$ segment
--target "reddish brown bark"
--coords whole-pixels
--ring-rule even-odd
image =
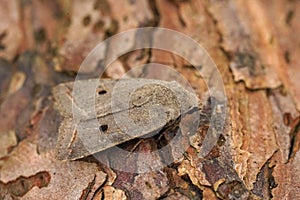
[[[300,0],[253,0],[249,1],[239,0],[129,0],[115,1],[111,0],[71,1],[29,1],[7,0],[0,2],[0,199],[57,199],[65,195],[70,199],[243,199],[299,199],[300,195],[299,151],[300,143],[299,129],[300,93],[299,81],[300,77]],[[170,147],[166,154],[155,154],[155,163],[138,163],[138,156],[113,161],[104,153],[99,153],[100,159],[106,161],[107,166],[91,157],[78,161],[59,161],[55,159],[55,145],[61,118],[54,108],[51,88],[56,84],[74,79],[82,61],[98,43],[118,33],[134,28],[154,26],[172,29],[189,36],[203,46],[216,64],[221,75],[228,101],[226,123],[218,142],[206,157],[200,159],[197,154],[209,127],[206,118],[210,111],[209,103],[203,102],[203,113],[201,125],[194,136],[184,135],[181,144],[189,144],[183,155],[178,155],[175,147]],[[155,62],[167,65],[181,74],[195,90],[200,99],[206,99],[207,86],[204,79],[188,61],[170,52],[152,49],[135,50],[121,56],[109,66],[103,77],[120,78],[123,74],[139,65]],[[173,138],[172,132],[176,129],[167,129],[160,138],[156,136],[145,139],[137,144],[136,140],[125,143],[121,147],[129,151],[148,153],[164,146]],[[167,166],[160,171],[138,174],[114,170],[112,166],[123,165],[133,170],[139,167],[150,167],[176,157],[176,162]],[[143,73],[145,77],[154,77],[161,76],[165,79],[172,79],[172,74],[164,71],[157,66],[133,71],[135,77]],[[108,57],[118,50],[131,47],[138,38],[131,38],[127,44],[110,42],[108,48],[102,52]],[[96,73],[104,62],[97,60],[84,70],[85,78],[97,77]]]

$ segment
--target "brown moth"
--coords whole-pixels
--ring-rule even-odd
[[[168,82],[159,80],[145,79],[136,78],[138,79],[122,79],[118,80],[104,79],[97,79],[81,80],[74,82],[64,83],[60,84],[53,88],[53,92],[56,107],[64,118],[60,125],[57,146],[57,158],[63,160],[73,160],[85,157],[133,139],[159,132],[163,128],[172,124],[184,114],[198,107],[198,99],[196,95],[188,91],[175,81]]]

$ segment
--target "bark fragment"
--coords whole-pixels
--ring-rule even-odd
[[[24,199],[40,199],[44,198],[51,199],[55,199],[63,197],[66,199],[79,199],[83,195],[86,188],[91,187],[89,192],[94,193],[106,179],[106,174],[98,170],[97,165],[81,162],[77,162],[69,163],[58,161],[54,158],[54,150],[39,154],[36,152],[37,146],[31,140],[27,139],[20,143],[2,165],[0,173],[2,182],[6,183],[10,181],[15,180],[22,176],[25,177],[30,177],[41,172],[48,172],[50,181],[48,181],[47,187],[40,187],[42,188],[34,187],[25,189],[22,195]],[[88,185],[95,180],[93,185]],[[31,184],[30,179],[27,184]],[[18,167],[22,165],[22,169]],[[75,188],[71,190],[68,188]]]

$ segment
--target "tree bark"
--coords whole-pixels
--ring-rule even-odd
[[[300,137],[299,133],[300,89],[299,85],[300,75],[300,1],[294,0],[165,0],[115,1],[111,0],[73,1],[21,1],[13,0],[0,2],[0,199],[195,199],[300,199],[300,172],[298,168],[300,160]],[[102,78],[119,79],[125,74],[135,77],[175,80],[173,71],[192,87],[201,102],[199,126],[193,135],[189,134],[191,126],[173,126],[166,128],[157,135],[125,142],[117,147],[128,152],[128,156],[120,159],[111,159],[119,153],[106,151],[75,161],[60,161],[55,158],[55,147],[62,118],[55,108],[55,103],[51,90],[56,84],[75,80],[76,74],[85,79],[99,77],[99,72],[103,72]],[[195,66],[193,62],[166,50],[149,48],[131,50],[133,46],[160,43],[168,45],[168,41],[154,40],[163,36],[158,32],[151,40],[146,36],[141,37],[137,34],[122,43],[111,40],[99,54],[104,55],[102,60],[92,59],[84,69],[79,66],[98,43],[131,29],[142,27],[155,27],[168,28],[191,38],[203,47],[218,68],[214,71],[209,67],[204,57],[193,57],[204,66]],[[221,112],[226,111],[225,123],[213,148],[203,157],[198,156],[211,127],[210,117],[217,108],[214,103],[218,104],[217,97],[209,96],[210,84],[215,82],[215,73],[219,73],[225,90],[227,101],[226,107]],[[105,62],[117,52],[127,51],[125,55],[121,55],[104,70]],[[146,169],[162,164],[163,168],[145,173],[131,173],[141,168]],[[173,146],[169,145],[178,133],[183,137]],[[181,119],[185,122],[192,121],[193,115],[189,113]],[[178,41],[171,44],[180,50],[186,48]],[[187,145],[183,153],[179,154],[177,148],[181,145]],[[151,159],[143,162],[142,154],[151,154]],[[194,55],[193,50],[187,49],[185,56]],[[118,170],[120,166],[126,167],[128,171]],[[162,153],[158,150],[168,146],[167,150]],[[148,63],[158,63],[167,67],[154,64]]]

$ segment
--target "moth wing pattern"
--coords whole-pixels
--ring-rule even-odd
[[[75,160],[98,152],[133,139],[157,132],[167,125],[171,124],[184,113],[198,106],[198,99],[196,95],[186,90],[178,83],[174,81],[169,82],[165,81],[148,79],[127,79],[115,80],[105,79],[103,80],[95,79],[77,81],[76,85],[72,82],[60,84],[53,89],[56,106],[64,118],[59,129],[59,135],[57,143],[57,158],[61,160]],[[73,89],[76,89],[74,93]]]

